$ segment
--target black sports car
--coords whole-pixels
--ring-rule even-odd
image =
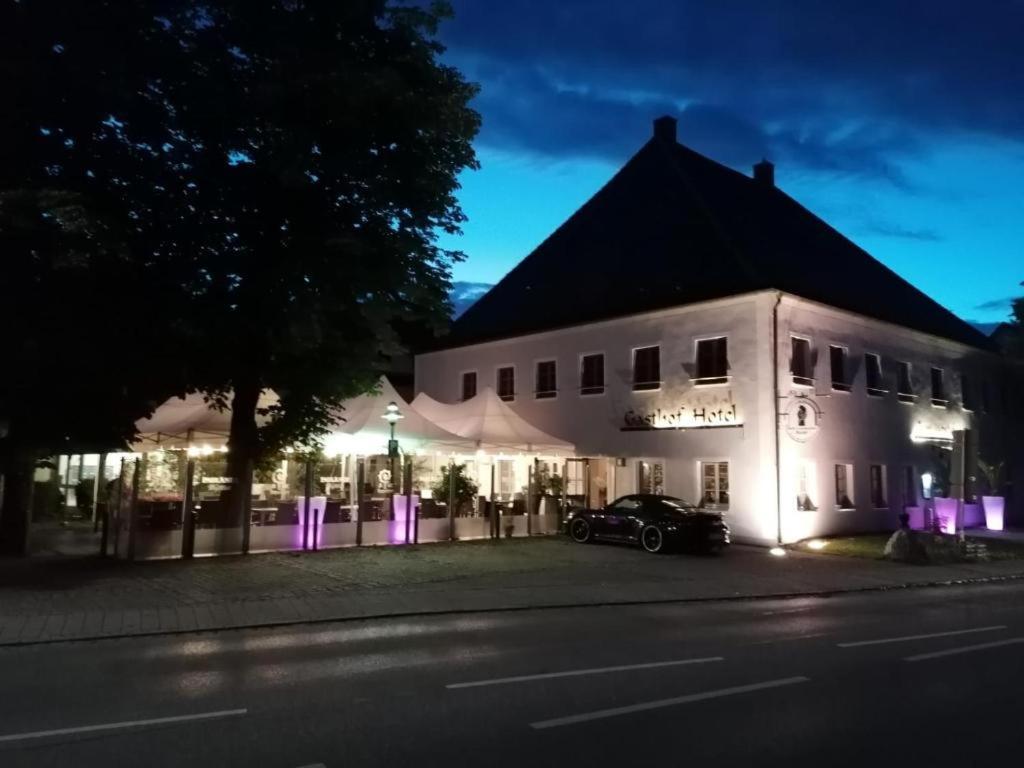
[[[720,553],[730,542],[729,528],[724,521],[721,513],[697,508],[677,498],[650,494],[634,494],[620,497],[602,509],[579,509],[570,513],[565,523],[566,531],[573,540],[580,543],[602,540],[639,544],[648,552],[660,553],[676,547]]]

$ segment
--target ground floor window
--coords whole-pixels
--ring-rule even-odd
[[[702,494],[701,501],[702,505],[720,508],[727,508],[729,504],[729,462],[701,462],[701,476]]]
[[[870,465],[869,473],[870,479],[870,489],[872,504],[875,509],[882,509],[888,506],[886,495],[886,470],[885,465]]]
[[[852,489],[852,465],[846,464],[836,464],[834,468],[835,480],[835,504],[838,509],[853,509],[854,505]]]
[[[908,507],[913,507],[917,505],[918,500],[916,471],[914,467],[909,465],[904,467],[903,486],[904,505]]]
[[[664,463],[656,461],[638,461],[638,474],[637,493],[649,494],[664,495]]]
[[[814,465],[808,461],[801,461],[797,463],[796,482],[797,494],[796,492],[797,509],[801,511],[814,511],[818,509],[815,502],[816,492]]]
[[[496,460],[496,491],[499,497],[503,499],[511,499],[516,491],[515,487],[514,462],[509,460]]]

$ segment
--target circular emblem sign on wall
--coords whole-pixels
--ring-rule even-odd
[[[784,426],[787,433],[792,439],[798,442],[805,442],[818,432],[822,416],[821,409],[815,401],[807,396],[798,395],[789,398],[782,415]]]

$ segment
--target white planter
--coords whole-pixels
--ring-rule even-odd
[[[982,504],[985,516],[985,525],[988,530],[999,531],[1004,530],[1004,517],[1005,499],[1001,496],[982,496]]]

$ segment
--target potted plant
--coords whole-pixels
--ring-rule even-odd
[[[998,494],[1002,486],[1002,475],[1004,468],[1004,462],[987,462],[979,459],[978,466],[986,480],[989,495],[982,495],[982,502],[985,518],[986,526],[988,530],[1000,531],[1004,529],[1004,519],[1005,501],[1004,497]]]
[[[433,496],[436,502],[448,504],[453,494],[455,502],[454,515],[458,515],[466,505],[473,502],[477,495],[480,487],[467,476],[465,464],[458,464],[451,467],[445,466],[441,467],[441,476],[433,486]]]

